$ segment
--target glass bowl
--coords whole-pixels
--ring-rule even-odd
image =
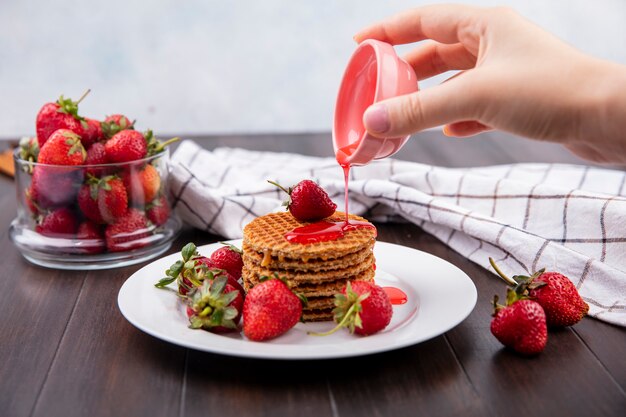
[[[42,164],[21,159],[18,148],[14,153],[16,194],[17,198],[17,216],[11,224],[10,235],[13,242],[27,260],[38,265],[51,268],[77,270],[105,269],[125,266],[142,262],[164,253],[171,245],[181,228],[181,222],[171,209],[171,198],[168,186],[168,171],[169,153],[167,149],[160,153],[137,161],[112,164],[68,166]]]

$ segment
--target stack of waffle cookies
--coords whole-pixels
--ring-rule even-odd
[[[299,222],[288,212],[280,212],[258,217],[244,228],[243,251],[244,265],[242,275],[246,292],[259,283],[262,277],[272,277],[276,275],[284,279],[293,291],[305,295],[309,303],[303,309],[303,321],[324,321],[333,319],[334,295],[342,290],[348,281],[357,280],[373,281],[375,273],[375,262],[373,251],[377,231],[372,228],[358,228],[346,231],[344,235],[336,240],[307,243],[293,243],[286,240],[285,234],[296,228],[308,224]],[[337,212],[327,221],[340,221],[346,218],[344,213]],[[367,221],[360,216],[349,215],[351,220]]]

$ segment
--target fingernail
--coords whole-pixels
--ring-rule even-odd
[[[390,123],[388,111],[386,106],[380,104],[371,107],[365,112],[364,117],[364,123],[366,128],[370,131],[377,133],[384,133],[390,130]]]
[[[450,137],[452,136],[450,131],[448,125],[444,125],[442,129],[443,134],[446,136]]]

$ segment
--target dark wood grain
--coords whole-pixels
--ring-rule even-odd
[[[69,272],[38,268],[23,260],[8,238],[8,227],[15,214],[15,194],[13,181],[0,177],[0,250],[3,254],[0,286],[0,416],[206,416],[392,416],[417,415],[448,416],[556,416],[621,416],[626,408],[626,330],[589,318],[573,328],[550,333],[547,349],[536,358],[523,358],[503,348],[489,333],[492,295],[504,292],[499,281],[479,265],[470,262],[415,225],[379,224],[379,240],[405,245],[434,254],[459,267],[471,277],[478,290],[478,305],[466,320],[446,334],[420,344],[395,351],[350,359],[310,361],[268,361],[221,356],[182,348],[146,335],[126,322],[117,309],[117,293],[124,280],[143,265],[105,271]],[[520,162],[583,163],[557,145],[533,142],[494,132],[470,139],[451,139],[432,131],[413,136],[396,158],[453,167],[460,167]],[[324,156],[333,155],[329,133],[289,135],[236,135],[195,138],[206,148],[226,146]],[[221,237],[186,228],[169,252],[177,252],[188,240],[203,244],[217,241]]]

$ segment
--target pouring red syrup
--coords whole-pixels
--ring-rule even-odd
[[[348,213],[348,185],[350,168],[349,164],[340,162],[340,164],[344,172],[345,190],[345,220],[341,221],[332,221],[324,220],[300,227],[298,227],[285,234],[285,238],[292,243],[300,243],[305,244],[336,240],[344,236],[346,232],[360,228],[370,228],[376,230],[374,226],[370,223],[365,221],[350,220]],[[355,150],[349,146],[342,149],[347,153]],[[341,149],[337,154],[338,161],[339,161]]]

